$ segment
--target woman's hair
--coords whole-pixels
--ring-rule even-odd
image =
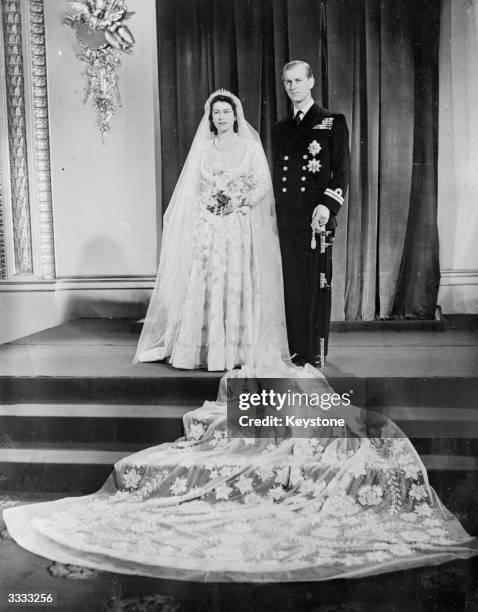
[[[210,102],[209,109],[209,117],[210,130],[213,134],[217,135],[217,129],[214,124],[212,117],[213,107],[216,102],[224,102],[229,104],[232,108],[234,113],[235,119],[233,127],[234,132],[238,133],[237,110],[236,105],[234,101],[231,97],[225,95],[219,94],[214,96]]]

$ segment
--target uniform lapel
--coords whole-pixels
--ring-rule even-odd
[[[310,133],[310,129],[319,121],[323,114],[321,107],[316,103],[307,112],[298,127],[296,124],[292,112],[290,114],[286,121],[282,125],[282,129],[285,141],[286,141],[288,146],[293,146],[298,143],[301,142],[306,134]]]
[[[305,115],[297,128],[297,130],[303,134],[308,133],[313,126],[317,123],[322,114],[322,110],[320,106],[315,102],[314,104]]]

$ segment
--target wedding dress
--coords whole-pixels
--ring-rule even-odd
[[[258,174],[261,158],[258,144],[236,137],[235,149],[226,162],[212,140],[203,147],[201,166],[201,185],[193,243],[193,252],[184,300],[170,345],[165,345],[161,353],[158,349],[149,352],[162,360],[169,355],[169,361],[175,367],[189,369],[205,367],[209,370],[229,370],[251,361],[251,353],[254,337],[254,316],[258,311],[260,280],[258,276],[257,256],[255,246],[257,242],[248,209],[244,208],[239,212],[225,215],[210,211],[212,195],[226,189],[232,184],[240,194],[245,177],[252,177],[253,189],[247,191],[248,203],[252,206],[261,201],[267,192],[268,187],[265,174]],[[142,361],[147,357],[147,353],[142,355]]]
[[[135,356],[135,362],[167,360],[175,367],[186,369],[228,370],[238,366],[254,364],[259,360],[258,350],[270,360],[272,354],[279,358],[288,356],[285,321],[281,262],[271,178],[266,158],[258,135],[244,118],[240,102],[236,97],[238,130],[232,151],[223,151],[209,129],[209,102],[214,95],[206,103],[203,117],[165,215],[158,275]],[[221,205],[225,198],[231,206]]]
[[[168,218],[158,279],[166,295],[156,289],[137,354],[156,350],[152,358],[170,357],[187,367],[200,364],[231,366],[239,361],[245,364],[222,377],[218,397],[184,416],[185,438],[141,451],[119,461],[102,489],[93,495],[5,509],[3,514],[8,530],[17,543],[35,553],[54,560],[108,571],[182,580],[263,582],[306,581],[360,577],[477,555],[476,539],[470,537],[430,487],[425,467],[413,447],[398,427],[386,418],[352,406],[330,407],[325,415],[344,418],[344,428],[313,426],[306,429],[279,430],[273,437],[232,437],[227,430],[227,381],[267,386],[268,378],[281,379],[283,386],[321,395],[333,392],[323,375],[313,367],[296,368],[287,357],[280,264],[268,172],[257,140],[242,135],[233,172],[254,171],[255,202],[246,215],[238,214],[210,220],[204,207],[195,217],[177,198],[197,204],[200,180],[210,187],[228,168],[221,166],[210,142],[197,137],[178,188]],[[234,339],[243,328],[244,336],[230,345],[218,331],[221,349],[204,349],[201,319],[206,314],[209,328],[213,328],[213,302],[231,326],[224,332]],[[207,303],[204,295],[209,269],[219,278],[217,294]],[[322,409],[308,404],[299,411],[304,419],[323,414]],[[225,290],[223,282],[232,275],[233,286]],[[211,240],[217,241],[219,253],[211,253]],[[231,306],[224,300],[229,294],[238,297]],[[179,289],[174,290],[174,278],[179,279]]]

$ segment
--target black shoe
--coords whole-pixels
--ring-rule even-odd
[[[320,355],[316,355],[307,360],[307,361],[309,364],[316,368],[321,368],[323,364],[322,364]]]
[[[306,357],[303,355],[295,353],[291,358],[292,361],[294,365],[301,367],[305,366],[308,361]]]

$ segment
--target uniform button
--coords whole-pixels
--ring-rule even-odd
[[[302,166],[302,170],[306,170],[307,169],[306,166]]]
[[[286,155],[282,158],[286,161],[289,160],[289,156],[287,155]]]
[[[304,176],[302,176],[301,179],[301,181],[306,181],[306,177]]]
[[[287,165],[286,167],[285,165],[283,168],[283,171],[287,171],[288,169]]]
[[[308,159],[308,156],[307,155],[303,155],[303,159]]]
[[[287,188],[284,187],[282,190],[283,192],[287,192]]]
[[[282,177],[282,181],[284,182],[287,181],[287,177]]]
[[[305,192],[306,188],[305,190],[305,187],[301,187],[300,191],[301,189],[301,192]]]

